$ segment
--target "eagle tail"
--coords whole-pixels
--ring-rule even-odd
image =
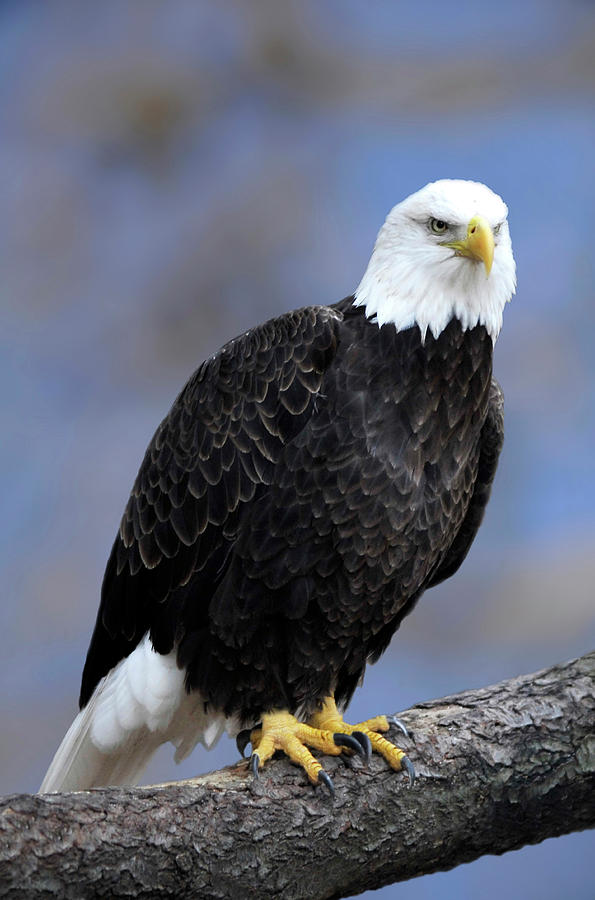
[[[146,766],[161,744],[170,741],[176,746],[175,762],[185,758],[199,741],[209,748],[217,741],[225,729],[226,721],[222,715],[209,713],[200,694],[185,692],[184,673],[176,664],[175,652],[165,655],[155,653],[147,634],[135,650],[101,680],[88,703],[77,715],[56,753],[40,788],[40,793],[83,790],[106,785],[132,785],[138,782]]]
[[[138,782],[146,766],[162,741],[154,736],[140,731],[134,732],[112,750],[101,750],[92,738],[93,720],[93,705],[91,701],[75,718],[56,753],[39,789],[39,793],[78,791],[106,785],[133,785]]]

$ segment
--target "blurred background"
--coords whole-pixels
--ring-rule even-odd
[[[224,341],[258,322],[298,305],[333,302],[355,289],[389,207],[430,180],[451,176],[485,181],[507,200],[520,282],[496,350],[496,371],[506,394],[506,442],[487,518],[466,564],[456,578],[426,595],[353,701],[351,720],[544,667],[591,650],[595,644],[595,487],[593,477],[595,434],[595,306],[593,292],[595,5],[567,0],[500,0],[495,4],[335,0],[169,0],[106,0],[101,3],[5,1],[0,4],[1,352],[0,356],[2,505],[0,553],[3,600],[0,611],[1,716],[0,791],[34,791],[75,712],[80,673],[96,612],[103,569],[134,476],[152,432],[191,371]],[[593,898],[593,832],[574,835],[390,888],[373,896],[404,898]],[[199,750],[180,768],[165,747],[146,776],[151,781],[187,776],[236,760],[235,746],[226,738],[211,755]]]

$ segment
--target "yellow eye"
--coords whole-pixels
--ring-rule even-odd
[[[448,229],[448,223],[440,219],[432,218],[429,221],[429,226],[431,231],[435,234],[441,235],[445,233]]]

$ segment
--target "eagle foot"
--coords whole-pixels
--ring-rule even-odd
[[[334,743],[338,746],[348,748],[361,756],[366,764],[370,761],[372,749],[371,743],[367,735],[362,732],[355,731],[350,734],[342,733],[334,733],[333,736]]]
[[[365,744],[356,736],[344,734],[335,734],[312,727],[299,721],[287,711],[273,711],[262,716],[262,725],[251,732],[249,737],[253,750],[250,760],[250,768],[254,776],[258,778],[258,772],[277,750],[281,750],[295,763],[303,768],[312,784],[322,784],[328,789],[330,794],[334,797],[334,784],[320,763],[312,754],[308,748],[318,750],[327,755],[338,756],[346,748],[364,757],[366,756]],[[245,750],[245,733],[241,732],[238,736],[238,747]]]
[[[340,735],[350,735],[360,742],[365,739],[370,749],[368,756],[374,751],[380,754],[395,771],[405,771],[409,779],[409,787],[415,782],[415,771],[412,763],[402,750],[382,736],[382,732],[387,732],[391,724],[397,726],[408,736],[407,730],[403,723],[394,717],[378,716],[354,725],[350,725],[344,721],[337,708],[333,697],[329,697],[324,700],[321,708],[310,718],[308,723],[312,728],[333,732],[337,738]]]
[[[259,771],[276,751],[282,751],[296,764],[303,768],[312,784],[323,784],[334,797],[334,786],[330,777],[308,747],[327,755],[338,756],[344,751],[359,755],[367,764],[373,751],[382,755],[395,770],[407,772],[410,785],[414,784],[415,772],[412,764],[402,750],[383,737],[381,732],[388,732],[391,722],[384,716],[379,716],[355,725],[346,724],[338,711],[333,697],[327,697],[319,710],[311,717],[308,723],[302,723],[287,711],[280,710],[262,715],[262,724],[251,731],[243,731],[238,734],[237,741],[238,748],[243,755],[248,742],[252,744],[252,753],[249,764],[254,777],[258,777]]]

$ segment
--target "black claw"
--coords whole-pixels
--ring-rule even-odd
[[[410,736],[409,732],[404,722],[400,719],[395,716],[389,716],[388,719],[389,724],[393,725],[399,729],[406,737]]]
[[[332,780],[328,774],[325,770],[321,769],[318,775],[318,782],[324,784],[328,790],[332,798],[336,797],[335,796],[335,790],[334,785]]]
[[[414,785],[416,776],[414,767],[410,760],[407,756],[403,756],[401,760],[401,768],[407,773],[409,780],[409,787],[412,787]]]
[[[353,734],[337,733],[333,734],[333,738],[335,745],[348,748],[360,756],[367,762],[369,761],[365,744],[360,738],[368,739],[360,732],[354,732]]]
[[[245,750],[247,746],[250,742],[250,730],[247,729],[239,732],[236,738],[236,745],[239,752],[242,757],[245,758]]]
[[[253,752],[250,758],[250,769],[255,779],[259,779],[259,773],[258,769],[260,761],[260,758],[257,752]]]
[[[365,762],[369,765],[372,753],[372,745],[368,735],[360,731],[356,731],[351,734],[359,743],[363,751],[362,755]]]

